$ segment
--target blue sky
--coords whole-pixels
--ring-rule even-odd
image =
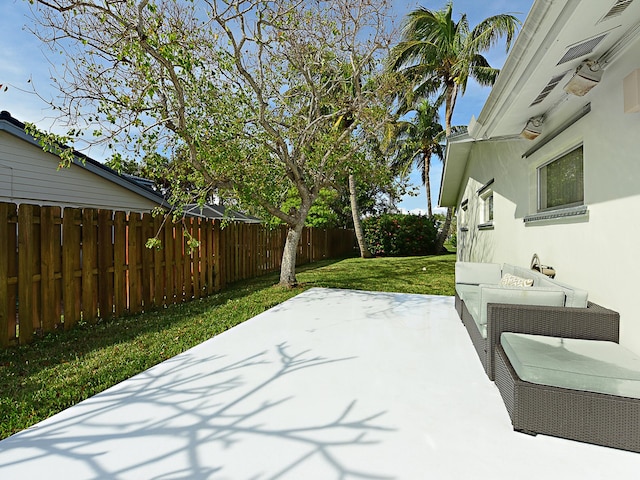
[[[0,91],[0,110],[6,110],[19,120],[35,123],[41,128],[47,130],[52,127],[54,115],[43,100],[33,93],[32,85],[44,96],[49,98],[56,93],[52,86],[51,74],[52,68],[45,55],[46,49],[29,30],[29,5],[27,0],[2,0],[0,6],[0,29],[3,33],[2,49],[0,47],[0,83],[9,87],[7,91]],[[454,16],[457,20],[461,13],[466,13],[472,28],[481,20],[496,13],[513,13],[523,22],[534,0],[455,0],[454,5]],[[464,96],[459,98],[455,109],[453,124],[458,125],[467,125],[472,115],[478,116],[490,90],[470,82]],[[420,2],[409,0],[390,0],[398,26],[407,13],[419,5],[433,10],[442,8],[447,0],[424,0]],[[417,197],[405,197],[399,206],[408,211],[426,211],[426,197],[422,186]],[[431,178],[433,201],[437,202],[442,166],[437,159],[433,164]],[[487,55],[492,66],[501,68],[506,57],[503,46],[498,46]],[[420,172],[414,171],[411,176],[411,182],[416,185],[421,185]]]

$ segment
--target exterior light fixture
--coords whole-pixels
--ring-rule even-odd
[[[520,135],[524,138],[528,140],[533,140],[537,138],[542,132],[542,125],[544,121],[544,116],[539,116],[537,117],[533,117],[528,120],[525,126]]]
[[[594,61],[587,60],[582,62],[564,88],[565,92],[578,96],[584,96],[601,81],[603,71],[598,63]]]

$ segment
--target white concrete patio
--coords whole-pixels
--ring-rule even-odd
[[[319,479],[571,479],[634,478],[640,470],[640,455],[540,435],[532,437],[514,432],[496,387],[487,379],[449,297],[312,289],[198,346],[0,443],[0,476],[2,480],[46,478],[77,479],[215,479],[226,480]]]

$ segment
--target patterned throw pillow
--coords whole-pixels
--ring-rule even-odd
[[[499,286],[506,286],[525,287],[533,285],[533,279],[527,279],[506,273],[502,277]]]

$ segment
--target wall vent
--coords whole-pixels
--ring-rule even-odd
[[[613,6],[609,11],[600,21],[601,22],[605,21],[611,18],[621,15],[624,10],[631,4],[633,0],[617,0]]]
[[[603,34],[570,47],[564,55],[560,60],[557,65],[559,65],[567,62],[584,56],[590,54],[601,41],[606,37],[608,33]]]
[[[538,96],[530,105],[531,106],[537,105],[543,101],[555,87],[565,76],[567,72],[564,72],[561,74],[553,77],[549,82],[544,88]]]

